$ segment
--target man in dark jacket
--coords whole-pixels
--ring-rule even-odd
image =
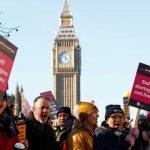
[[[30,112],[30,115],[26,123],[26,134],[27,142],[29,147],[28,150],[55,150],[59,149],[56,147],[58,147],[56,142],[55,133],[51,126],[51,124],[49,124],[50,106],[50,102],[49,98],[42,96],[40,96],[36,98],[33,103],[33,110],[34,111]]]

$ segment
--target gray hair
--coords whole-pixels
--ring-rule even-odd
[[[39,96],[35,98],[33,102],[33,106],[34,108],[36,103],[39,99],[43,99],[46,100],[50,102],[50,99],[48,97],[44,96]]]

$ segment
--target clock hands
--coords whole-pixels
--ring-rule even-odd
[[[65,65],[70,63],[71,62],[71,58],[70,54],[69,54],[66,52],[62,52],[61,54],[60,52],[59,59],[60,57],[59,61],[60,63]]]

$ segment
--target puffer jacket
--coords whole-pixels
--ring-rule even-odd
[[[68,150],[93,150],[93,135],[92,137],[93,130],[91,130],[85,127],[80,127],[82,128],[73,129],[68,139]]]
[[[93,145],[93,149],[96,150],[127,150],[129,149],[131,145],[125,140],[125,138],[127,134],[128,133],[118,130],[107,127],[100,127],[96,129],[94,133]]]

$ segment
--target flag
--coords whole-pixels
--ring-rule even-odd
[[[26,98],[22,95],[22,112],[27,118],[29,113],[31,111],[31,107]]]

